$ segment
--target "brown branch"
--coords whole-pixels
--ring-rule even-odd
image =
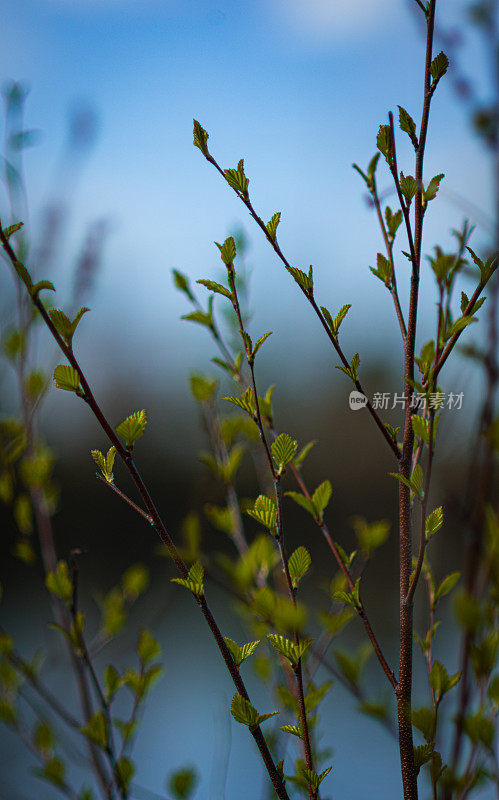
[[[78,374],[82,393],[82,399],[86,402],[129,472],[152,520],[152,525],[166,547],[182,578],[187,579],[188,571],[163,522],[148,490],[129,452],[123,446],[117,435],[104,415],[92,392],[84,374],[71,348],[64,341],[56,330],[48,313],[37,295],[31,295],[31,301],[40,313],[45,323],[59,347]],[[249,701],[249,697],[245,686],[204,596],[198,597],[194,596],[212,632],[238,693]],[[249,729],[259,749],[276,792],[280,800],[290,800],[283,781],[278,772],[259,726]],[[4,233],[0,221],[0,241],[13,265],[19,262]]]

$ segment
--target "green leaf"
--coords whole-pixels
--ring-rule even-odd
[[[279,634],[266,634],[271,644],[278,654],[282,656],[288,660],[293,667],[297,666],[300,660],[306,651],[310,646],[312,640],[303,640],[297,645],[286,637]]]
[[[403,220],[403,214],[400,209],[394,213],[393,213],[391,209],[388,205],[385,209],[385,217],[388,230],[389,238],[393,241],[395,237],[397,231],[401,224]]]
[[[159,657],[161,650],[159,643],[147,629],[142,629],[139,634],[139,637],[137,645],[137,654],[140,660],[143,664],[147,664],[155,658]]]
[[[92,450],[91,453],[93,459],[100,469],[106,481],[112,483],[114,479],[113,470],[114,461],[115,459],[116,449],[113,445],[108,451],[106,456],[99,450]]]
[[[135,767],[131,760],[124,756],[117,761],[116,766],[116,771],[122,788],[126,791],[135,773]]]
[[[82,307],[77,313],[75,318],[72,322],[61,309],[49,309],[49,314],[52,322],[57,332],[64,340],[67,345],[71,346],[73,337],[77,327],[83,315],[90,310],[86,307]]]
[[[201,563],[198,561],[191,566],[186,579],[174,578],[170,580],[186,588],[200,598],[204,593],[204,587],[203,583],[204,577],[204,569]]]
[[[276,240],[276,236],[277,228],[280,222],[281,212],[276,212],[269,221],[266,225],[266,229],[270,238],[274,243]]]
[[[55,368],[53,376],[56,388],[74,392],[79,395],[81,395],[82,391],[80,387],[80,380],[78,372],[72,367],[65,365],[60,365]]]
[[[480,602],[477,598],[470,594],[464,592],[455,598],[454,609],[457,620],[460,626],[468,633],[475,634],[479,629],[482,623],[483,617],[482,608]]]
[[[143,435],[147,422],[147,418],[146,409],[141,409],[143,410],[131,414],[116,427],[116,433],[125,440],[126,447],[129,451],[132,450],[136,440]]]
[[[425,523],[426,541],[429,541],[434,534],[442,527],[444,520],[442,507],[436,507],[427,517]]]
[[[461,573],[457,571],[446,576],[442,581],[438,587],[435,592],[434,599],[434,605],[444,596],[451,592],[457,583],[460,577]]]
[[[308,455],[316,443],[317,443],[315,439],[306,444],[298,454],[293,460],[293,465],[297,468],[301,467],[301,466]]]
[[[421,492],[422,488],[422,471],[421,467],[418,463],[414,469],[414,470],[410,480],[407,479],[399,473],[387,473],[392,477],[398,480],[405,485],[422,501],[422,496]]]
[[[492,256],[484,263],[476,254],[471,248],[467,246],[466,248],[472,257],[474,262],[479,268],[481,275],[481,280],[484,285],[490,278],[497,266],[497,256]]]
[[[248,387],[240,398],[229,396],[222,398],[225,400],[232,403],[246,412],[253,419],[256,413],[256,408],[253,391],[251,387]]]
[[[337,339],[339,333],[339,329],[350,308],[351,308],[351,304],[347,304],[342,306],[340,310],[334,319],[332,317],[330,313],[327,308],[321,306],[321,310],[328,326],[334,338]]]
[[[221,284],[207,279],[200,279],[195,282],[206,287],[210,291],[220,294],[232,300],[232,294],[230,290]]]
[[[418,184],[416,180],[411,176],[404,176],[403,171],[400,174],[400,189],[406,200],[409,206],[418,189]]]
[[[251,357],[253,361],[256,355],[256,354],[263,344],[272,334],[272,332],[267,332],[260,337],[255,344],[251,353]]]
[[[220,251],[220,255],[222,260],[226,266],[231,265],[235,259],[236,255],[236,246],[234,238],[235,237],[229,236],[222,245],[216,243]]]
[[[200,149],[204,156],[209,158],[209,153],[207,143],[209,136],[206,130],[202,128],[202,127],[198,121],[194,119],[193,124],[194,131],[194,135],[193,144]]]
[[[16,260],[13,264],[15,270],[19,277],[31,293],[33,286],[33,282],[30,274],[22,262]]]
[[[312,496],[312,501],[319,517],[322,517],[322,514],[329,502],[332,492],[332,487],[329,480],[325,480],[317,487]]]
[[[123,574],[121,580],[121,585],[126,598],[133,601],[145,591],[149,583],[149,574],[147,568],[143,565],[138,563],[130,566]]]
[[[479,742],[486,748],[492,751],[495,735],[495,729],[494,722],[479,711],[477,714],[468,716],[464,722],[464,729],[467,736],[475,743]]]
[[[442,173],[437,175],[433,177],[427,187],[423,192],[423,201],[426,203],[434,199],[438,192],[441,180],[446,176]]]
[[[288,724],[283,726],[282,727],[281,725],[280,730],[284,732],[289,733],[301,739],[302,739],[302,734],[298,726],[296,725]]]
[[[259,714],[257,710],[252,706],[250,702],[240,695],[241,694],[236,693],[233,698],[231,706],[231,713],[234,719],[238,722],[246,725],[251,728],[255,728],[262,722],[274,716],[280,712],[276,711],[269,714]]]
[[[245,196],[247,196],[247,190],[249,183],[249,179],[245,176],[244,169],[244,159],[241,159],[238,163],[237,169],[227,169],[223,171],[228,184],[232,188],[236,191]]]
[[[273,458],[280,472],[283,470],[286,465],[292,461],[296,454],[297,448],[297,442],[286,433],[279,434],[271,445],[271,450]]]
[[[443,696],[456,686],[460,679],[462,673],[458,672],[451,676],[449,676],[445,667],[440,661],[435,661],[432,666],[429,678],[429,682],[436,695],[437,703],[439,703]]]
[[[105,749],[108,743],[108,733],[106,720],[103,711],[96,711],[90,718],[86,726],[80,728],[81,732],[90,740],[102,748]]]
[[[174,284],[178,290],[183,292],[188,298],[193,303],[195,299],[190,288],[189,280],[185,274],[175,269],[172,270],[174,280]]]
[[[429,446],[429,420],[428,420],[417,414],[413,414],[411,417],[411,422],[412,426],[415,436],[421,438]]]
[[[45,290],[50,290],[55,292],[55,288],[51,281],[45,280],[41,280],[32,286],[30,292],[31,296],[37,298],[40,291]]]
[[[194,311],[181,317],[182,320],[191,321],[207,327],[211,330],[213,330],[213,321],[211,313],[207,313],[200,311]]]
[[[433,711],[426,707],[422,707],[419,709],[412,711],[412,722],[415,727],[420,730],[427,742],[432,741],[433,739],[433,733],[435,721],[435,715]]]
[[[310,568],[311,562],[311,557],[306,547],[300,546],[290,555],[288,562],[288,567],[293,587],[297,588],[301,580]]]
[[[57,786],[64,786],[65,768],[64,763],[58,758],[54,757],[46,761],[42,769],[36,769],[35,773]]]
[[[247,509],[246,513],[252,517],[274,534],[276,533],[277,519],[277,509],[274,501],[266,495],[260,495],[255,501],[253,509]]]
[[[358,610],[360,607],[359,589],[360,587],[360,578],[357,580],[353,589],[351,592],[341,591],[337,591],[333,593],[332,598],[333,600],[344,603]]]
[[[215,396],[218,385],[218,381],[210,379],[198,374],[194,374],[190,376],[190,384],[191,392],[195,400],[202,403],[212,400]]]
[[[33,734],[33,740],[38,750],[44,753],[50,753],[53,748],[54,742],[54,738],[52,730],[49,724],[44,721],[38,721],[35,726]]]
[[[444,334],[444,341],[448,341],[451,337],[460,332],[470,324],[476,321],[475,317],[469,315],[467,316],[463,316],[459,318],[451,325],[447,328]]]
[[[431,75],[433,79],[432,88],[435,88],[437,84],[446,72],[449,65],[449,61],[446,55],[441,51],[432,61],[430,67]]]
[[[416,125],[414,121],[408,112],[404,108],[399,105],[399,121],[400,129],[408,134],[416,151],[418,147],[418,140],[416,134]]]
[[[108,702],[110,702],[118,690],[123,685],[123,680],[114,666],[110,664],[105,667],[104,674],[104,684],[106,689]]]
[[[308,296],[312,296],[313,292],[313,269],[310,265],[308,276],[305,272],[293,267],[286,267],[287,271],[291,274],[295,281],[300,287]]]
[[[69,575],[68,565],[65,561],[61,560],[58,563],[55,571],[49,571],[46,577],[45,584],[49,591],[56,596],[60,598],[63,602],[67,603],[71,600],[73,593],[73,585]]]
[[[389,535],[391,525],[388,520],[382,520],[369,523],[361,516],[355,516],[352,521],[352,525],[354,529],[359,545],[360,550],[369,555],[376,549],[383,545]],[[347,562],[346,566],[351,566]]]
[[[233,640],[228,637],[224,637],[224,641],[225,641],[235,664],[238,669],[240,665],[254,653],[260,641],[260,640],[253,641],[240,646]]]
[[[432,759],[434,750],[434,743],[430,742],[425,744],[414,747],[414,762],[416,770],[416,774],[419,774],[420,768],[426,763]]]
[[[383,154],[389,166],[393,167],[393,158],[390,127],[387,125],[380,125],[377,137],[377,147],[381,154]]]
[[[198,779],[194,769],[183,769],[173,773],[170,777],[168,784],[171,792],[176,800],[187,800],[195,789]]]
[[[2,229],[4,235],[7,240],[9,240],[12,235],[13,235],[22,228],[24,224],[23,222],[19,222],[11,225],[6,228]]]
[[[371,272],[383,282],[387,288],[391,288],[392,272],[389,260],[382,254],[378,252],[377,257],[377,268],[370,267]]]
[[[289,491],[284,494],[292,499],[299,505],[306,510],[315,518],[317,517],[317,511],[311,499],[307,498],[306,496],[301,493],[293,491]]]
[[[352,358],[350,363],[350,367],[336,366],[336,369],[340,370],[349,377],[355,384],[358,380],[358,368],[360,364],[360,358],[358,353],[355,353]]]

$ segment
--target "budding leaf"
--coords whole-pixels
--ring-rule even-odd
[[[393,163],[393,158],[390,127],[387,125],[380,125],[377,137],[377,145],[378,149],[384,156],[389,166],[392,167]]]
[[[205,286],[208,290],[222,295],[232,300],[232,294],[229,289],[218,283],[210,280],[205,279],[201,279],[196,281],[197,283]]]
[[[311,265],[310,267],[308,275],[304,272],[296,268],[292,267],[286,267],[287,270],[292,276],[296,282],[300,287],[307,295],[311,296],[313,292],[313,269]]]
[[[250,702],[240,695],[241,694],[236,693],[233,698],[231,706],[231,713],[234,719],[239,723],[247,725],[250,729],[255,728],[261,723],[279,713],[278,710],[269,714],[259,714],[257,710],[252,706]]]
[[[194,137],[193,144],[199,148],[205,157],[209,157],[209,153],[207,143],[209,136],[206,130],[204,130],[198,121],[194,119],[193,130]]]
[[[434,534],[442,527],[444,520],[442,507],[438,507],[431,512],[427,517],[425,523],[426,541],[429,541]]]
[[[233,640],[228,637],[224,637],[224,640],[228,648],[236,666],[238,667],[255,652],[260,640],[253,641],[240,646]]]
[[[220,251],[220,255],[223,262],[228,266],[232,264],[236,256],[236,246],[235,242],[234,237],[231,236],[226,239],[222,245],[216,243]]]
[[[72,367],[65,365],[60,365],[55,368],[53,377],[57,388],[74,392],[78,395],[82,393],[80,386],[80,380],[78,372]]]
[[[435,198],[438,192],[440,183],[445,176],[443,173],[437,175],[432,178],[427,187],[423,192],[423,201],[426,203],[431,200]]]
[[[432,61],[430,66],[430,70],[433,81],[432,88],[435,88],[437,84],[446,72],[449,65],[449,61],[446,55],[441,51]]]
[[[274,534],[276,533],[277,517],[277,509],[274,501],[265,495],[260,495],[255,501],[253,509],[247,509],[246,513],[255,519]]]
[[[147,422],[146,409],[141,409],[143,410],[131,414],[116,427],[116,432],[120,437],[124,439],[127,449],[131,451],[137,439],[143,435]]]
[[[238,192],[246,196],[249,183],[249,181],[244,172],[244,159],[240,159],[237,169],[228,169],[224,170],[225,177],[229,186]]]
[[[416,125],[414,121],[408,112],[404,108],[399,105],[399,123],[401,130],[408,134],[415,149],[419,148],[418,147],[418,140],[416,134]]]
[[[200,562],[195,562],[190,569],[186,579],[174,578],[170,580],[190,590],[195,595],[199,597],[204,594],[204,587],[203,583],[204,575],[204,569]]]
[[[114,478],[113,473],[113,468],[116,452],[116,448],[112,446],[105,457],[100,450],[92,450],[91,454],[95,462],[99,467],[106,481],[113,483]]]
[[[293,587],[297,588],[301,580],[310,568],[311,562],[311,557],[306,547],[300,546],[289,556],[288,565],[289,571]]]
[[[276,212],[269,221],[266,225],[266,229],[269,236],[272,241],[275,242],[276,236],[277,228],[280,222],[281,212]]]
[[[279,634],[266,634],[271,644],[278,654],[286,658],[292,666],[297,666],[300,660],[311,644],[311,640],[302,641],[297,645],[286,637]]]
[[[271,445],[271,450],[273,458],[277,466],[281,471],[288,463],[292,461],[296,454],[297,448],[297,442],[290,437],[288,433],[281,433],[274,441]]]

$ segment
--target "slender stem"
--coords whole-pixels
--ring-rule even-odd
[[[394,260],[393,255],[393,240],[390,241],[383,217],[378,194],[375,177],[373,175],[373,184],[371,192],[384,242],[391,270],[392,281],[389,289],[393,299],[395,310],[401,333],[404,345],[407,337],[407,331],[405,322],[400,304],[398,293]]]
[[[31,295],[32,304],[37,308],[55,340],[73,368],[78,374],[81,388],[82,398],[88,405],[128,470],[141,496],[148,513],[152,519],[152,525],[165,545],[182,578],[187,578],[188,571],[163,522],[148,490],[129,452],[125,449],[96,401],[84,374],[72,350],[59,335],[38,295]],[[211,630],[237,690],[245,699],[250,700],[247,691],[221,633],[203,594],[201,597],[194,596]],[[260,726],[255,726],[250,731],[259,749],[276,792],[280,800],[290,800],[287,791],[276,767],[262,733]],[[3,231],[0,222],[0,241],[12,263],[17,263],[17,258]]]
[[[235,283],[235,275],[233,266],[231,263],[228,267],[228,281],[232,293],[233,305],[238,321],[241,335],[247,358],[255,404],[255,419],[266,456],[273,481],[277,512],[277,530],[275,536],[278,547],[289,596],[292,604],[296,606],[296,593],[292,583],[284,541],[282,505],[282,500],[280,486],[280,476],[275,468],[265,431],[260,409],[254,369],[254,358],[248,347],[245,335],[245,330]],[[298,701],[300,713],[301,730],[306,764],[308,770],[314,770],[314,765],[306,709],[303,683],[302,662],[300,657],[294,671],[296,680]],[[308,781],[308,789],[310,800],[316,800],[319,791],[313,789],[312,784]],[[299,647],[300,639],[296,629],[294,635],[295,646]]]
[[[107,486],[135,511],[143,517],[149,524],[153,525],[153,518],[146,512],[129,498],[123,491],[119,489],[113,481],[108,481],[101,473],[96,473],[96,477],[104,484]]]
[[[248,194],[240,192],[234,188],[235,193],[247,208],[250,214],[262,231],[275,252],[288,271],[291,270],[291,265],[284,255],[278,243],[276,238],[271,237],[262,218],[256,212],[251,202]],[[312,293],[300,287],[302,292],[310,303],[319,320],[338,355],[344,367],[349,367],[349,363],[338,341],[338,337],[335,337],[330,330],[322,313],[314,300]],[[397,446],[394,442],[369,400],[367,401],[366,407],[377,425],[387,443],[397,459],[401,456]],[[209,163],[213,165],[225,180],[224,172],[212,155],[208,153],[205,157]],[[354,382],[358,391],[367,397],[359,380]]]

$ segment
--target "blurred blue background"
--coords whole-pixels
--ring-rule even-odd
[[[353,303],[343,340],[346,352],[359,351],[371,391],[401,390],[389,377],[400,362],[398,331],[388,293],[368,271],[383,243],[352,162],[364,168],[374,153],[377,128],[400,103],[418,120],[422,94],[423,36],[415,2],[399,0],[217,0],[21,0],[3,9],[0,33],[0,74],[30,87],[25,127],[41,130],[38,143],[25,154],[29,238],[41,240],[48,208],[65,208],[65,226],[52,257],[51,275],[36,273],[39,253],[33,248],[30,261],[38,278],[50,277],[57,286],[59,305],[70,299],[76,257],[92,225],[104,225],[103,255],[89,303],[92,310],[79,327],[78,351],[94,386],[118,418],[136,406],[151,408],[149,471],[159,483],[154,458],[168,480],[187,486],[198,438],[196,413],[188,395],[187,375],[215,354],[206,336],[178,318],[189,310],[172,285],[171,268],[181,269],[193,279],[219,276],[221,264],[214,242],[243,227],[248,237],[253,332],[276,331],[262,352],[262,382],[277,371],[276,397],[283,419],[311,412],[306,390],[313,384],[325,399],[321,413],[297,425],[311,438],[316,420],[325,426],[317,435],[341,450],[322,452],[338,488],[363,474],[359,461],[344,456],[350,441],[326,413],[345,414],[348,389],[308,307],[236,197],[192,145],[193,116],[210,132],[210,149],[225,169],[244,157],[254,205],[264,219],[281,210],[279,241],[290,262],[302,269],[313,263],[319,300],[333,311],[348,302]],[[221,713],[233,693],[195,609],[182,600],[159,568],[153,596],[170,611],[155,627],[164,647],[166,674],[149,703],[137,749],[139,800],[148,800],[163,792],[165,772],[182,763],[196,763],[203,777],[196,797],[211,800],[256,798],[255,771],[260,769],[245,732]],[[477,226],[472,245],[478,252],[491,241],[493,186],[487,154],[469,127],[466,105],[458,99],[452,71],[438,88],[432,111],[424,178],[444,171],[445,181],[427,216],[423,248],[451,247],[450,231],[467,217]],[[327,787],[333,797],[357,800],[400,797],[397,749],[376,723],[352,715],[352,701],[337,688],[325,704],[335,764]],[[105,446],[91,419],[63,393],[53,393],[44,412],[45,431],[58,448],[69,474],[108,505],[81,467],[91,446]],[[457,50],[462,71],[471,73],[475,91],[486,97],[490,91],[489,63],[464,13],[466,4],[440,0],[437,38],[456,29],[462,40]],[[43,631],[47,601],[41,589],[28,626],[21,578],[6,602],[6,618],[22,630],[27,651],[49,635]],[[51,790],[16,782],[28,763],[22,749],[1,734],[10,762],[0,782],[0,798],[52,797]],[[444,374],[446,390],[463,391],[472,407],[480,395],[480,383],[464,360]],[[434,285],[428,270],[422,271],[421,342],[434,335]],[[402,303],[407,301],[408,273],[402,232],[396,249]],[[455,437],[467,424],[457,413],[442,425],[451,462]],[[215,595],[215,605],[235,638],[242,635],[222,596]],[[408,173],[413,169],[409,141],[399,136],[399,165]],[[10,277],[1,271],[2,312],[9,318]],[[4,371],[3,411],[16,408],[8,374]],[[378,585],[374,611],[383,625],[386,588]],[[390,196],[391,186],[386,168],[380,162],[378,186]],[[53,664],[52,684],[65,693],[62,666]],[[188,507],[198,492],[184,488],[179,503]],[[71,529],[70,500],[63,501],[62,520]],[[131,542],[139,524],[124,514]],[[193,634],[191,651],[182,640],[186,626]],[[41,354],[50,359],[54,354],[43,339]],[[80,513],[90,527],[92,510],[85,507]],[[186,508],[170,509],[176,524]],[[96,584],[106,568],[94,564]],[[80,449],[68,453],[68,435]],[[147,620],[149,601],[138,611]],[[226,790],[224,768],[230,753]],[[343,516],[353,513],[344,500]]]

